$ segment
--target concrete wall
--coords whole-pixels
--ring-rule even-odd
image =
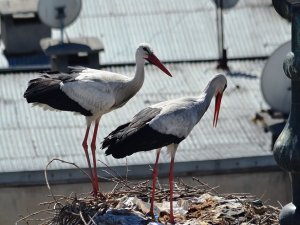
[[[205,182],[212,187],[219,186],[217,190],[221,193],[250,193],[262,199],[265,203],[280,207],[279,203],[283,205],[291,201],[290,183],[288,174],[280,171],[276,171],[274,172],[264,172],[217,175],[202,176],[198,177],[201,181]],[[15,223],[19,219],[21,215],[25,216],[36,211],[43,209],[44,207],[39,206],[39,203],[46,202],[54,199],[46,196],[50,195],[46,186],[22,187],[10,187],[0,188],[0,225],[10,225]],[[69,195],[72,193],[88,193],[91,189],[91,185],[86,183],[79,184],[59,185],[51,185],[54,194],[61,195]],[[104,183],[100,183],[100,188],[105,191],[110,191],[114,185],[114,183],[106,182]],[[195,184],[191,177],[183,177],[184,182],[188,184]],[[168,178],[161,178],[160,183],[168,183]],[[49,215],[43,213],[42,217],[48,217]],[[21,225],[26,223],[17,223]],[[33,225],[38,223],[29,223]]]

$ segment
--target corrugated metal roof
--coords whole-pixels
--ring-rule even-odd
[[[191,0],[183,1],[177,0],[161,1],[133,0],[129,1],[115,0],[104,0],[100,1],[96,0],[87,0],[83,2],[83,8],[79,18],[71,26],[66,29],[67,34],[71,37],[82,36],[95,36],[99,38],[103,41],[105,47],[105,51],[101,56],[102,63],[114,63],[133,62],[135,49],[140,42],[150,42],[161,59],[170,61],[176,60],[214,59],[218,58],[216,22],[216,16],[215,7],[213,1],[201,1]],[[236,58],[241,57],[249,57],[266,56],[270,54],[281,44],[290,39],[290,24],[279,16],[275,11],[270,0],[257,1],[249,0],[240,0],[236,7],[232,9],[224,11],[224,22],[225,46],[228,50],[228,57]],[[53,31],[54,37],[59,37],[59,31]]]
[[[218,58],[216,19],[215,7],[213,1],[185,0],[166,0],[162,1],[132,0],[127,1],[119,0],[84,0],[81,14],[74,23],[65,29],[66,33],[69,37],[93,36],[101,39],[104,44],[105,50],[101,55],[101,63],[106,64],[134,62],[135,49],[140,42],[150,42],[158,56],[163,60],[201,60]],[[228,57],[234,58],[243,57],[256,57],[269,55],[281,44],[289,40],[291,35],[290,24],[279,16],[275,11],[270,0],[241,0],[234,8],[224,11],[224,24],[225,46],[228,50]],[[60,38],[60,30],[53,30],[53,38]],[[2,54],[0,60],[1,67],[8,66]]]
[[[1,111],[0,124],[0,172],[42,170],[50,159],[56,157],[73,162],[82,167],[87,167],[81,144],[85,129],[85,122],[84,117],[76,116],[66,112],[44,111],[40,108],[29,106],[23,97],[23,93],[29,80],[38,76],[38,73],[21,73],[19,74],[9,74],[0,76],[0,107]],[[224,95],[222,108],[220,114],[220,120],[216,129],[212,128],[213,107],[211,107],[186,140],[182,142],[176,156],[176,161],[195,161],[255,156],[270,155],[271,136],[253,123],[252,119],[257,111],[266,107],[260,91],[260,77],[265,61],[260,60],[256,61],[233,61],[229,64],[235,75],[227,75],[228,81],[228,88]],[[219,71],[215,69],[216,63],[181,63],[166,65],[175,77],[169,78],[164,75],[156,68],[150,65],[146,66],[146,77],[144,85],[138,94],[122,108],[103,116],[100,125],[97,154],[99,159],[111,166],[124,165],[126,160],[116,160],[110,156],[106,157],[100,149],[100,143],[105,135],[121,124],[128,121],[131,117],[144,107],[157,102],[188,95],[196,95],[205,87],[210,77]],[[138,153],[128,158],[128,164],[152,164],[154,159],[154,152]],[[128,74],[134,72],[134,67],[130,66],[107,68],[113,71]],[[55,169],[68,168],[71,166],[57,163],[50,168]],[[161,162],[168,162],[169,158],[165,152],[162,155]]]

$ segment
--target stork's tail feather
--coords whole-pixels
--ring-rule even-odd
[[[27,99],[28,103],[36,102],[45,101],[44,97],[47,96],[52,95],[58,91],[60,91],[60,83],[63,81],[70,81],[74,80],[75,76],[76,75],[63,73],[55,72],[47,72],[42,74],[41,75],[41,76],[35,79],[33,79],[28,82],[28,86],[26,92],[25,90],[24,97]],[[48,103],[42,102],[46,104]]]
[[[137,147],[136,149],[136,146],[132,145],[132,141],[131,138],[123,138],[123,134],[122,130],[118,132],[117,133],[115,129],[114,134],[110,135],[107,136],[104,140],[102,144],[102,149],[103,149],[107,148],[105,152],[106,155],[111,155],[115,158],[120,159],[118,158],[123,158],[132,154],[139,151]]]
[[[102,149],[106,148],[107,147],[112,144],[114,143],[111,141],[115,140],[116,134],[120,131],[127,127],[130,124],[128,123],[125,124],[121,125],[118,127],[113,131],[106,137],[105,137],[103,142],[102,143]]]
[[[86,116],[91,116],[92,114],[91,112],[82,107],[76,102],[69,98],[61,89],[61,82],[66,81],[70,81],[75,77],[71,75],[59,74],[55,74],[51,75],[45,74],[38,78],[29,81],[28,86],[24,94],[24,99],[25,97],[28,103],[36,103],[36,105],[47,105],[52,108],[65,111],[69,111],[78,112]]]
[[[106,155],[111,155],[115,158],[123,158],[127,156],[132,154],[127,154],[127,152],[122,147],[115,136],[111,136],[106,138],[105,139],[103,143],[102,148],[102,149],[107,148],[107,150],[105,152]]]
[[[59,80],[55,80],[43,77],[39,77],[41,78],[34,79],[30,81],[29,81],[27,90],[25,91],[24,96],[26,99],[28,103],[40,103],[47,104],[45,97],[49,96],[53,96],[53,93],[57,92],[57,91],[60,87],[59,83],[61,82]]]
[[[122,158],[126,156],[126,155],[115,153],[120,151],[120,148],[117,148],[118,145],[119,147],[120,137],[122,137],[122,134],[125,128],[127,128],[130,123],[127,123],[120,126],[113,131],[106,137],[104,139],[102,143],[102,149],[108,148],[107,149],[105,152],[106,155],[113,155],[113,157],[118,158]]]

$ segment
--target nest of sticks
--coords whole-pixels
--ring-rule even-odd
[[[115,174],[111,180],[116,184],[112,191],[107,193],[103,193],[105,197],[93,197],[89,193],[81,194],[77,194],[73,193],[68,196],[54,195],[47,180],[47,184],[51,194],[49,196],[52,200],[40,204],[44,209],[26,216],[17,221],[16,225],[23,224],[58,225],[89,225],[116,224],[125,225],[128,221],[132,221],[127,224],[133,224],[132,220],[127,220],[123,217],[133,216],[139,218],[135,224],[149,224],[153,219],[146,214],[149,212],[149,206],[151,191],[152,189],[150,180],[144,182],[134,183]],[[215,187],[211,187],[197,178],[193,177],[194,185],[187,185],[179,178],[174,184],[174,198],[180,210],[174,214],[176,223],[180,224],[221,225],[249,225],[253,224],[268,225],[279,225],[278,217],[280,210],[276,207],[269,205],[265,205],[261,200],[250,194],[242,193],[222,194],[217,191]],[[155,193],[155,204],[168,205],[169,195],[169,188],[159,184]],[[155,219],[156,224],[167,224],[169,219],[169,214],[167,209],[161,207],[155,211],[158,213]],[[115,218],[106,219],[108,214]]]

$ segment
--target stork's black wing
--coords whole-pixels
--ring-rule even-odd
[[[160,113],[161,109],[148,107],[144,109],[134,116],[133,120],[130,122],[122,125],[108,135],[104,140],[102,144],[102,148],[107,148],[106,153],[107,155],[111,155],[116,158],[122,158],[130,155],[136,152],[143,151],[147,151],[158,148],[163,147],[172,143],[178,143],[185,138],[179,138],[173,135],[160,133],[149,126],[151,125],[147,124]]]

